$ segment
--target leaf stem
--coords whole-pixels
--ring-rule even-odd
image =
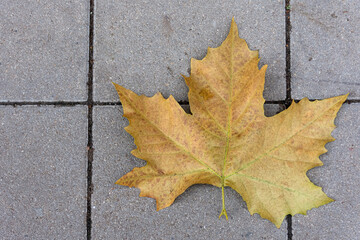
[[[228,218],[225,206],[225,201],[224,186],[224,179],[222,179],[222,187],[221,185],[222,191],[222,210],[219,216],[219,220],[223,214],[226,218],[227,221],[228,219]]]

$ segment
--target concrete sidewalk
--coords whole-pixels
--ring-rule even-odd
[[[107,1],[103,0],[35,1],[3,0],[0,10],[0,239],[327,239],[360,239],[360,58],[360,1],[301,1],[291,0],[290,5],[283,1],[200,1]],[[340,110],[335,122],[337,127],[332,134],[337,140],[326,145],[328,152],[320,157],[325,165],[308,171],[309,180],[322,187],[325,193],[337,201],[319,208],[310,210],[306,216],[296,215],[284,221],[280,229],[256,214],[251,217],[241,196],[231,189],[226,189],[229,222],[217,218],[221,207],[221,190],[209,185],[190,186],[170,207],[157,212],[154,199],[140,198],[138,189],[114,185],[115,181],[133,168],[144,165],[144,161],[135,158],[129,152],[135,148],[132,137],[122,129],[129,124],[122,116],[122,109],[111,81],[150,97],[159,91],[167,98],[170,94],[188,110],[187,88],[180,74],[188,75],[191,58],[201,59],[206,55],[207,47],[218,47],[226,37],[233,15],[238,25],[240,36],[246,40],[251,48],[260,50],[260,65],[268,64],[264,96],[266,100],[265,108],[268,116],[279,113],[290,99],[319,99],[349,93],[349,99]]]

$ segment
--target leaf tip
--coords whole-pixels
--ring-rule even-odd
[[[238,36],[238,28],[234,18],[233,16],[230,29],[230,33],[232,33],[232,32],[236,35]]]
[[[350,93],[349,91],[347,94],[341,95],[343,98],[343,102],[345,102],[348,97]]]
[[[123,185],[121,180],[123,179],[121,178],[119,179],[114,183],[118,185]]]
[[[231,27],[234,27],[237,31],[238,29],[235,19],[235,16],[233,16],[232,19],[231,23]]]
[[[237,28],[237,25],[235,21],[235,16],[233,16],[232,18],[231,25],[231,29],[234,25],[235,28]]]
[[[335,99],[339,102],[344,103],[348,97],[350,93],[347,93],[347,94],[336,96],[330,99]],[[325,98],[324,100],[326,100]]]
[[[129,90],[120,85],[113,82],[112,83],[114,86],[119,95],[120,98],[121,96],[121,95],[127,91],[129,91]]]
[[[186,80],[188,78],[190,77],[188,77],[183,74],[179,74]]]
[[[170,206],[174,201],[175,200],[171,201],[166,202],[162,201],[156,197],[155,196],[153,197],[151,195],[151,198],[153,198],[156,200],[156,211],[159,211]],[[148,195],[147,197],[149,197]]]
[[[268,65],[266,64],[262,66],[260,70],[261,71],[266,71],[268,67]],[[259,60],[260,62],[260,57]],[[257,50],[257,52],[258,52],[258,51]]]
[[[281,226],[283,221],[279,222],[281,223],[275,223],[275,226],[279,229]]]

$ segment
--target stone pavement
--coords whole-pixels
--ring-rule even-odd
[[[0,9],[0,228],[0,239],[360,239],[360,123],[360,30],[360,1],[282,1],[233,1],[207,0],[195,1],[135,0],[111,1],[99,0],[35,1],[3,0]],[[267,100],[265,107],[269,116],[282,110],[291,98],[298,99],[305,97],[316,99],[331,97],[350,92],[349,99],[340,110],[333,135],[337,140],[327,145],[328,152],[320,157],[325,165],[308,171],[309,178],[323,189],[335,202],[309,211],[307,216],[296,215],[285,220],[280,229],[257,215],[250,216],[245,203],[235,191],[226,188],[229,222],[218,218],[222,191],[209,185],[192,186],[176,199],[172,206],[157,212],[154,199],[138,197],[139,189],[114,185],[115,181],[134,167],[143,165],[144,161],[135,158],[129,152],[135,148],[132,137],[122,129],[129,123],[122,116],[122,110],[111,80],[141,94],[150,96],[159,91],[166,97],[171,94],[187,109],[187,88],[179,74],[189,74],[190,58],[202,59],[205,55],[208,47],[217,47],[226,37],[233,15],[238,25],[240,36],[246,39],[251,49],[260,49],[260,65],[268,64],[264,96]]]

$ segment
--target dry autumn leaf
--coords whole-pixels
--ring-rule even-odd
[[[223,215],[227,218],[225,207],[224,187],[229,186],[239,193],[244,199],[251,214],[256,213],[272,222],[279,228],[286,214],[306,214],[306,210],[326,204],[332,201],[320,188],[311,182],[305,174],[309,169],[323,165],[318,156],[326,152],[325,144],[335,139],[330,134],[335,127],[334,119],[347,95],[311,102],[306,98],[297,103],[293,102],[289,108],[272,117],[265,117],[263,107],[264,101],[263,94],[266,66],[258,69],[258,51],[250,51],[244,39],[239,38],[236,24],[233,19],[229,34],[219,48],[208,48],[207,56],[201,60],[191,59],[191,77],[184,77],[189,89],[188,95],[192,115],[185,112],[172,96],[165,100],[159,92],[153,97],[140,96],[116,84],[115,85],[124,109],[124,115],[131,123],[124,129],[134,137],[137,148],[131,152],[136,157],[147,161],[147,166],[135,168],[116,182],[117,184],[140,188],[140,197],[150,197],[156,199],[157,210],[170,206],[179,195],[193,184],[210,184],[222,189],[222,210],[219,217]]]

